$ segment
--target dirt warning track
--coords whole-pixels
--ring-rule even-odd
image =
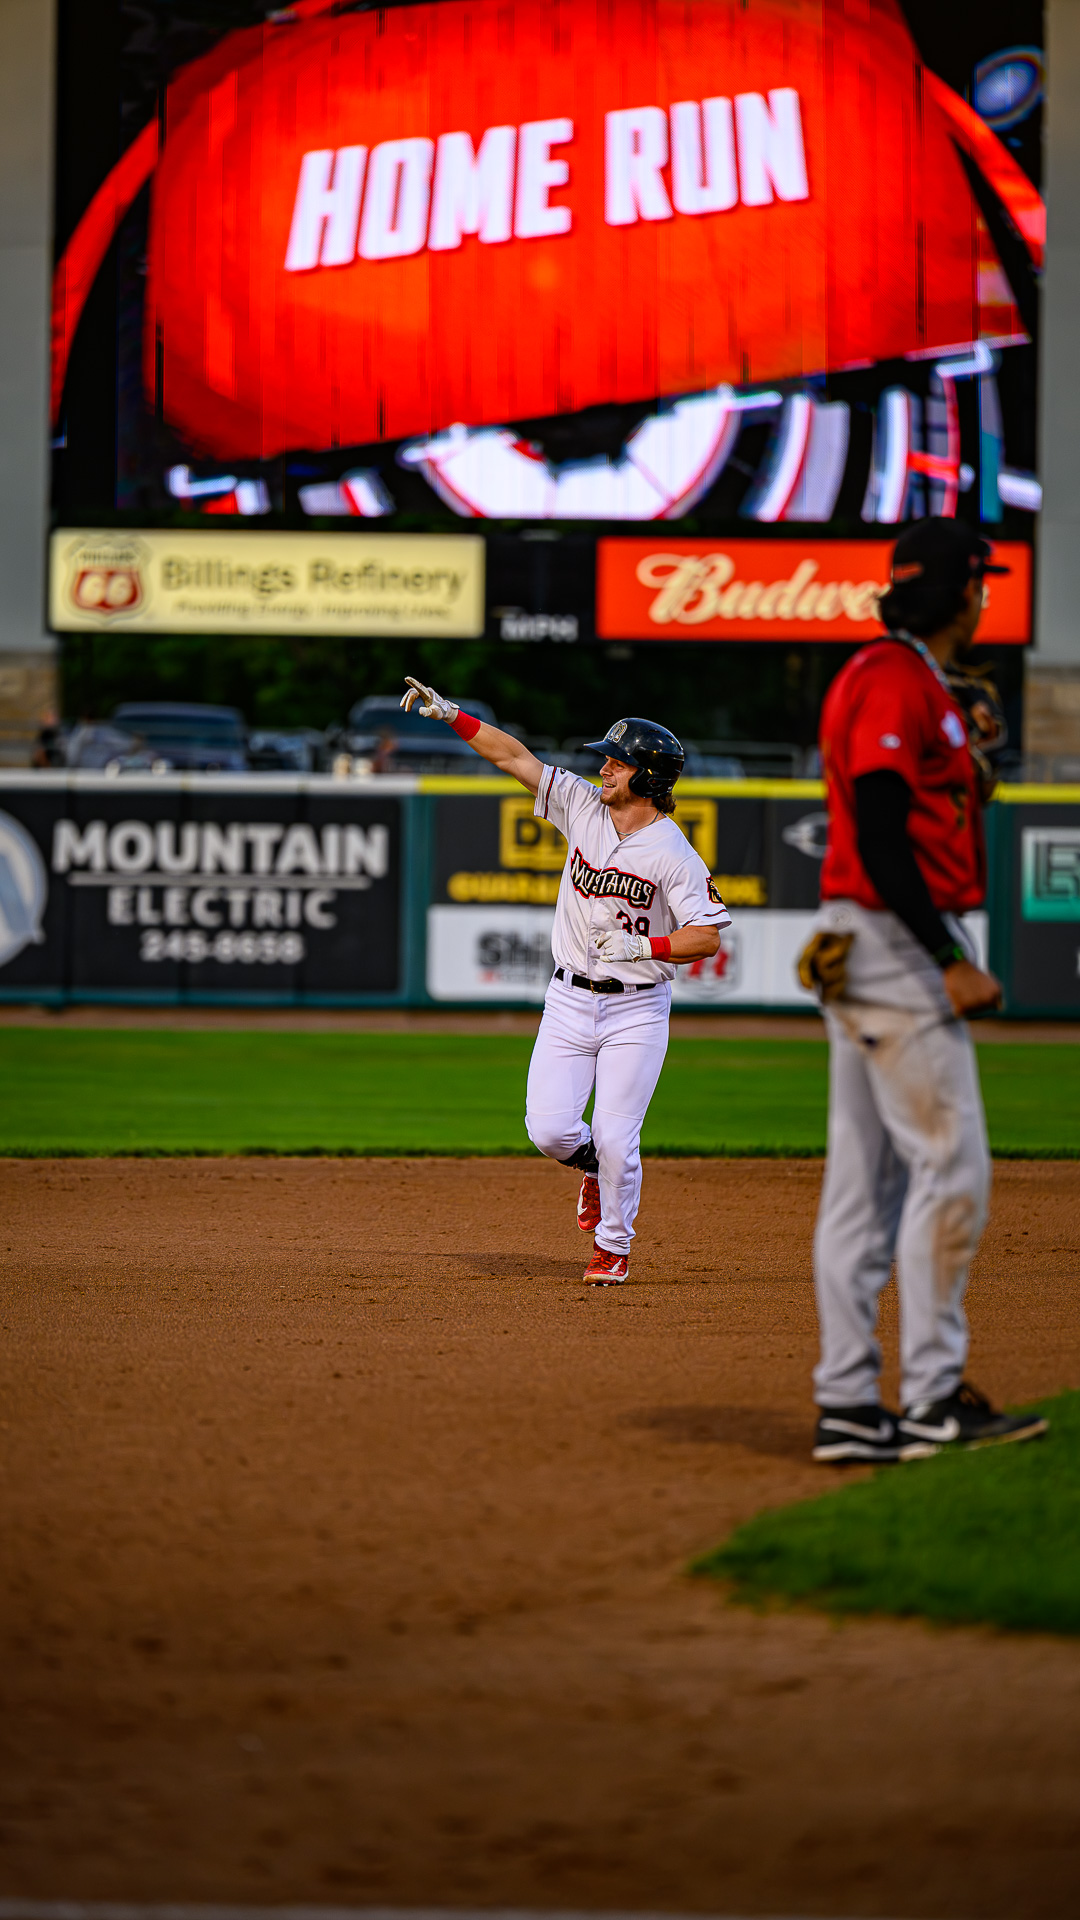
[[[586,1291],[572,1177],[542,1162],[125,1161],[1,1162],[0,1893],[45,1898],[632,1909],[1056,1920],[1080,1898],[1080,1644],[882,1621],[835,1623],[811,1613],[753,1615],[683,1573],[687,1560],[757,1509],[836,1484],[807,1460],[814,1328],[808,1249],[821,1165],[797,1162],[652,1162],[627,1289]],[[997,1169],[994,1215],[972,1286],[973,1378],[1008,1402],[1080,1383],[1080,1166],[1012,1162]]]

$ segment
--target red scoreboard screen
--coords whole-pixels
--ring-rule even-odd
[[[347,519],[434,530],[471,518],[509,524],[683,520],[689,533],[749,532],[800,521],[857,539],[923,511],[962,515],[1027,540],[1039,498],[1034,449],[1034,338],[1045,223],[1039,180],[1041,7],[862,0],[443,0],[375,7],[311,0],[285,5],[69,0],[62,8],[52,404],[56,517],[133,525],[225,514],[290,528]]]

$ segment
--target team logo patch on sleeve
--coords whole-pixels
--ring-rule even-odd
[[[707,882],[707,887],[709,898],[715,904],[719,906],[724,905],[719,889],[714,880],[710,877]]]
[[[579,849],[575,847],[571,858],[570,873],[573,886],[578,893],[590,898],[618,898],[639,909],[650,908],[656,893],[655,884],[634,874],[611,868],[596,870],[583,857]]]

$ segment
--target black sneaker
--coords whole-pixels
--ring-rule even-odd
[[[900,1458],[906,1460],[930,1456],[945,1447],[971,1448],[1033,1439],[1047,1432],[1048,1421],[1038,1412],[1013,1415],[996,1412],[984,1395],[967,1382],[962,1382],[951,1396],[936,1402],[924,1402],[907,1408],[899,1420]]]
[[[895,1462],[901,1458],[897,1416],[875,1404],[860,1407],[820,1408],[812,1456],[815,1462],[829,1464],[854,1464],[872,1462]]]

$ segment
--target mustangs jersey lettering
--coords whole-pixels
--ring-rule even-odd
[[[602,962],[595,945],[596,936],[618,929],[650,936],[666,936],[686,925],[728,926],[731,920],[704,863],[671,817],[660,815],[648,825],[620,840],[596,787],[580,777],[554,767],[545,767],[535,802],[535,815],[554,824],[567,840],[570,855],[562,874],[552,935],[552,951],[556,966],[591,979],[618,979],[631,986],[672,979],[676,968],[669,961]]]
[[[571,859],[570,868],[571,881],[575,891],[587,897],[602,898],[616,898],[627,902],[636,909],[651,908],[656,892],[656,885],[632,873],[613,868],[600,869],[592,868],[575,846]]]

